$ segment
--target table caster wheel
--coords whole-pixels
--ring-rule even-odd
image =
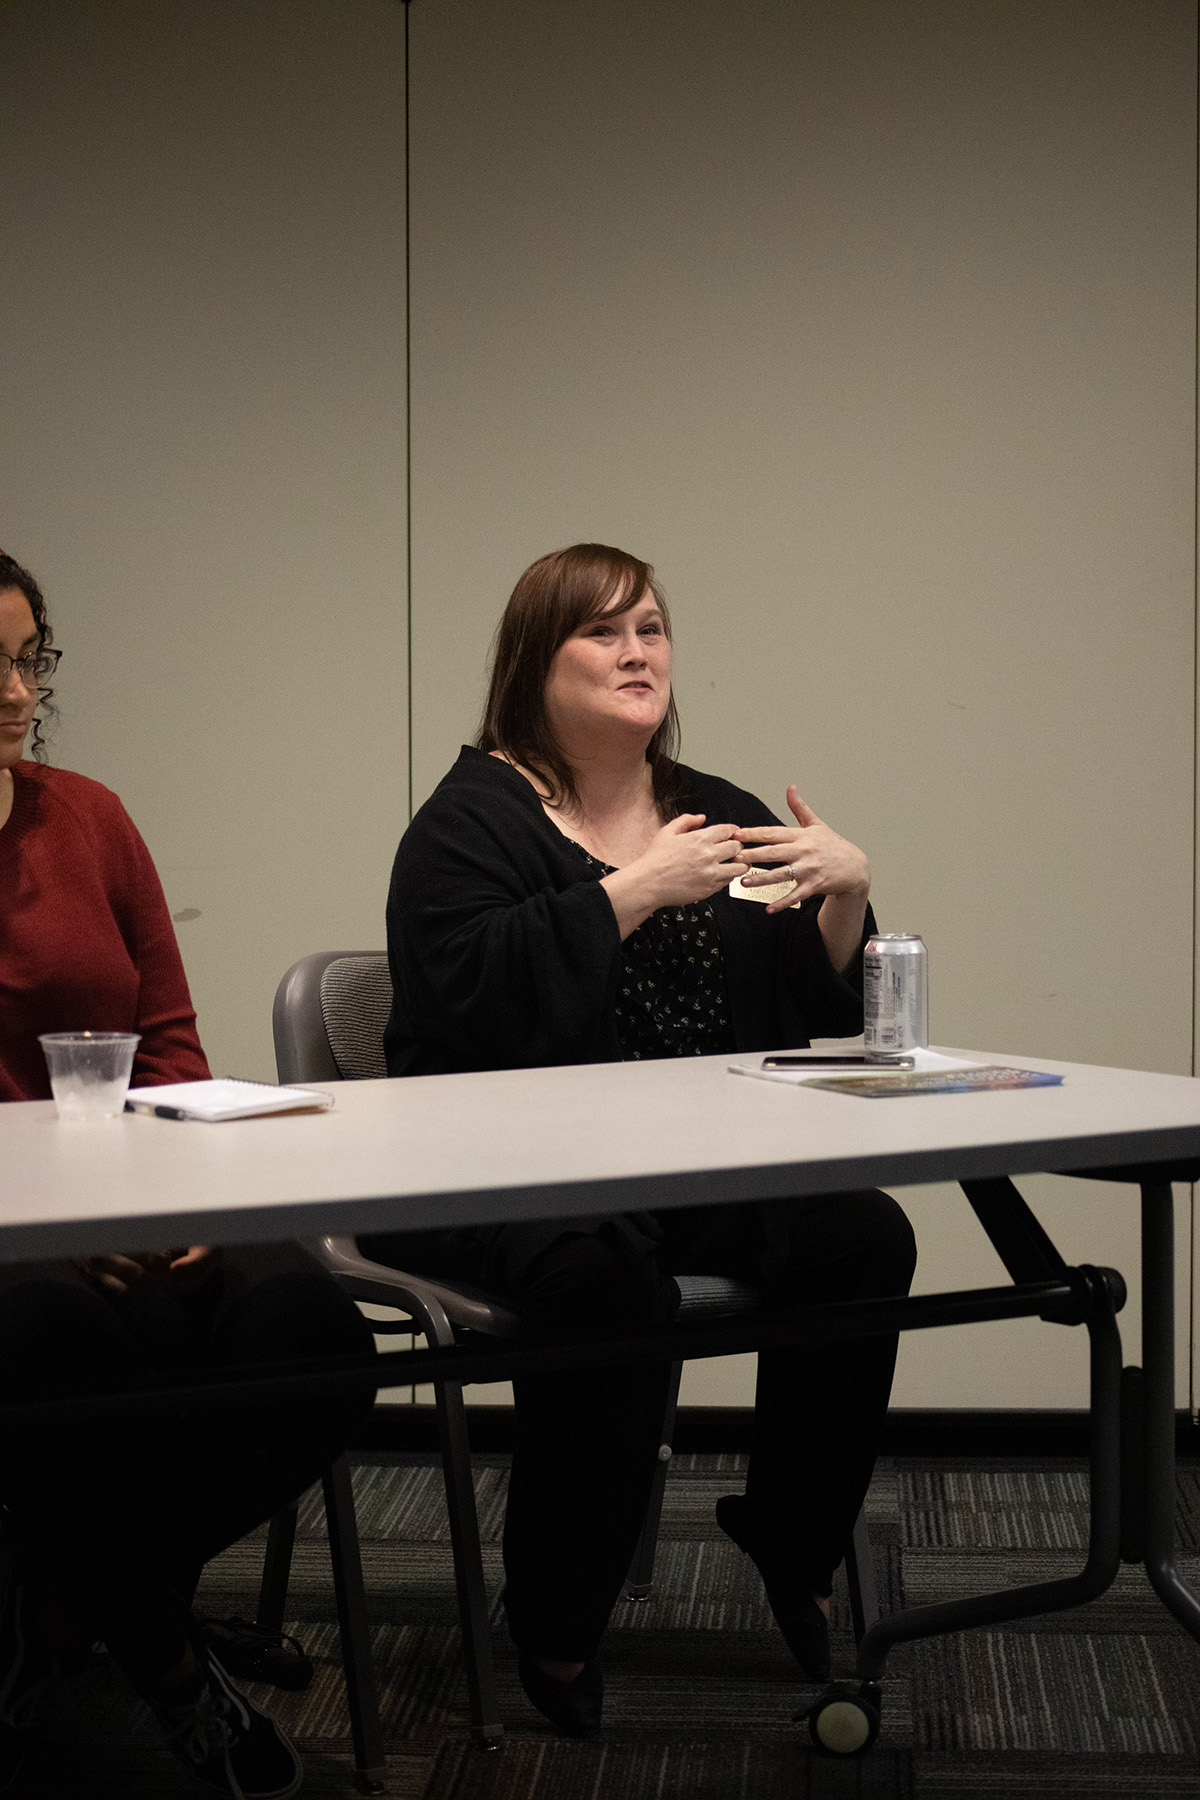
[[[856,1687],[848,1683],[835,1683],[824,1692],[808,1714],[809,1731],[814,1743],[823,1753],[839,1756],[853,1756],[863,1754],[875,1741],[880,1727],[880,1691],[877,1683],[865,1682]]]

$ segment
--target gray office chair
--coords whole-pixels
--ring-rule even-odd
[[[280,1082],[336,1081],[386,1076],[382,1039],[393,996],[386,957],[377,953],[320,953],[300,959],[284,976],[276,993],[273,1015],[277,1068]],[[467,1678],[472,1736],[490,1745],[502,1737],[491,1648],[487,1601],[461,1382],[435,1383],[436,1407]],[[398,1310],[411,1319],[414,1332],[440,1348],[452,1345],[462,1331],[477,1331],[493,1337],[515,1335],[521,1327],[517,1314],[498,1297],[463,1284],[410,1275],[361,1257],[353,1238],[325,1237],[308,1247],[354,1298]],[[289,1533],[295,1526],[284,1513],[272,1523],[259,1606],[259,1619],[267,1623],[282,1614],[290,1556]]]
[[[383,1033],[391,1007],[392,991],[386,956],[378,952],[323,952],[304,957],[287,971],[276,992],[273,1019],[277,1065],[280,1082],[336,1081],[384,1076]],[[474,1736],[490,1744],[501,1738],[462,1384],[448,1380],[434,1385]],[[461,1331],[508,1338],[520,1334],[521,1317],[503,1298],[456,1280],[435,1280],[377,1264],[361,1256],[353,1239],[326,1237],[309,1247],[355,1298],[401,1310],[431,1345],[452,1345]],[[627,1599],[649,1597],[682,1365],[673,1366],[656,1476],[644,1526],[626,1584]],[[753,1309],[761,1298],[751,1286],[723,1277],[679,1277],[681,1319],[709,1320]],[[860,1517],[848,1569],[856,1637],[877,1615],[869,1547]],[[259,1617],[282,1615],[289,1552],[286,1515],[273,1524]]]

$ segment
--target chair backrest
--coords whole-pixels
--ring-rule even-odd
[[[365,1079],[387,1076],[382,1039],[394,996],[387,959],[383,952],[317,952],[295,962],[278,984],[273,1007],[273,1027],[278,1075],[281,1083]],[[433,1320],[443,1316],[454,1328],[513,1337],[521,1332],[521,1317],[501,1298],[464,1283],[432,1281],[364,1260],[352,1237],[324,1237],[311,1246],[319,1259],[355,1297],[412,1311],[432,1341],[445,1341]],[[679,1276],[682,1316],[705,1318],[746,1311],[761,1302],[756,1291],[737,1281],[723,1277]],[[396,1299],[400,1288],[408,1298]]]
[[[387,1076],[382,1039],[394,997],[386,955],[381,952],[318,952],[302,958],[287,971],[277,987],[273,1009],[273,1026],[278,1076],[281,1083],[329,1082]],[[364,1260],[353,1238],[326,1236],[308,1245],[319,1261],[356,1298],[401,1308],[412,1315],[431,1342],[453,1342],[452,1328],[505,1336],[517,1335],[522,1325],[519,1316],[499,1298],[466,1284],[432,1280]]]
[[[382,952],[318,952],[302,958],[289,969],[278,986],[273,1006],[273,1026],[278,1076],[282,1083],[376,1078],[387,1075],[382,1038],[392,1004],[392,988],[386,955]]]

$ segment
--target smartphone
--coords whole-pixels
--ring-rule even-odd
[[[813,1065],[865,1068],[898,1069],[911,1069],[915,1067],[915,1058],[910,1054],[899,1053],[868,1053],[862,1050],[825,1050],[809,1048],[805,1050],[765,1057],[761,1066],[765,1069],[790,1069]]]

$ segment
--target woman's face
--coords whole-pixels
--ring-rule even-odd
[[[26,688],[17,670],[9,668],[7,676],[0,685],[0,771],[8,770],[20,759],[38,700],[37,690]],[[0,652],[15,660],[36,651],[39,646],[39,636],[28,601],[20,589],[8,588],[0,592]]]
[[[547,717],[556,740],[569,752],[571,744],[601,736],[637,737],[647,744],[666,714],[670,699],[672,658],[663,618],[654,595],[648,592],[631,609],[618,614],[608,611],[584,623],[560,646],[552,661],[544,689]]]

